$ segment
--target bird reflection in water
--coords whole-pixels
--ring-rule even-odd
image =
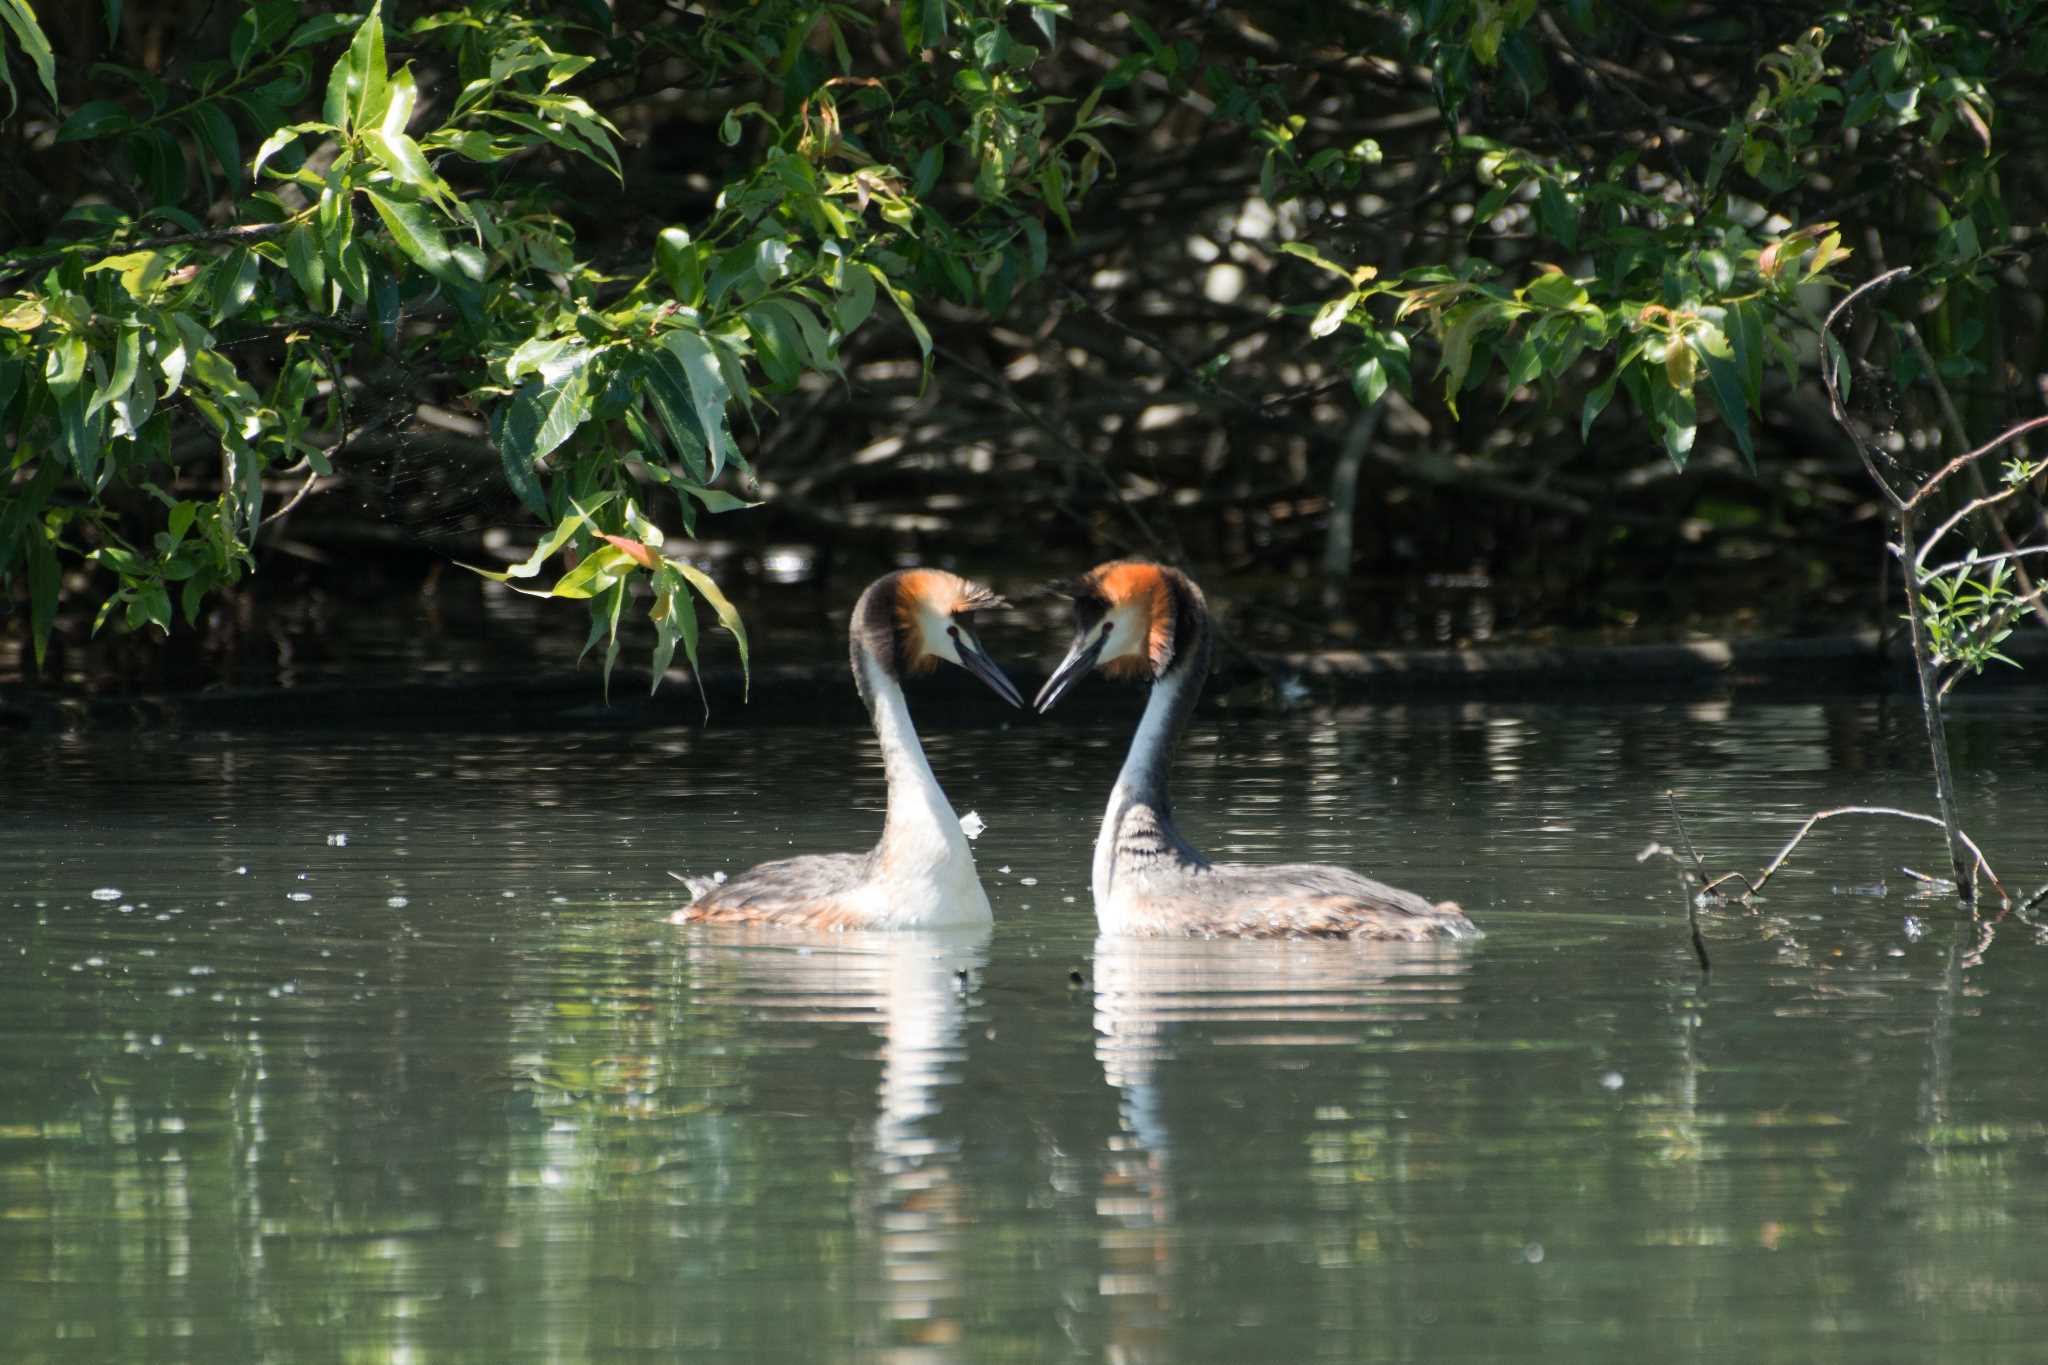
[[[1176,1141],[1166,1101],[1172,1061],[1224,1046],[1270,1049],[1272,1062],[1305,1049],[1356,1048],[1371,1031],[1410,1021],[1455,1000],[1468,964],[1465,948],[1448,942],[1355,944],[1317,941],[1152,939],[1105,933],[1097,938],[1093,965],[1095,1053],[1105,1080],[1119,1093],[1119,1129],[1110,1137],[1096,1209],[1103,1268],[1099,1288],[1108,1315],[1109,1360],[1130,1363],[1168,1359],[1167,1326],[1185,1314],[1176,1309],[1174,1152]],[[1345,1090],[1327,1097],[1277,1092],[1314,1085],[1317,1071],[1263,1069],[1261,1106],[1352,1102],[1356,1093],[1356,1069],[1344,1068]],[[1210,1078],[1189,1069],[1181,1077],[1190,1094],[1217,1097]],[[1174,1115],[1185,1120],[1196,1101],[1177,1093]]]
[[[783,1024],[867,1024],[879,1034],[882,1066],[870,1145],[855,1169],[856,1271],[863,1281],[862,1297],[879,1308],[870,1336],[858,1342],[862,1359],[896,1362],[941,1362],[959,1359],[963,1333],[962,1228],[966,1217],[955,1146],[930,1130],[964,1061],[964,1034],[974,987],[987,960],[989,928],[833,933],[722,927],[699,928],[688,955],[756,1003],[750,1012]]]

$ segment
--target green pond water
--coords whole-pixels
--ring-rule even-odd
[[[1087,890],[1090,845],[1125,736],[1124,718],[956,723],[926,739],[956,806],[987,821],[975,849],[997,918],[986,935],[735,936],[663,924],[682,889],[668,876],[871,842],[883,799],[873,741],[837,726],[768,725],[726,709],[714,728],[562,733],[106,733],[0,739],[0,1360],[37,1361],[1831,1361],[2048,1359],[2048,1070],[2041,1033],[2048,946],[2029,920],[1967,925],[1898,870],[1942,868],[1935,831],[1894,822],[1834,821],[1795,858],[1760,905],[1705,913],[1713,973],[1698,971],[1673,864],[1638,852],[1677,839],[1661,795],[1674,788],[1710,864],[1755,872],[1809,810],[1847,802],[1929,806],[1918,716],[1900,700],[1815,703],[1424,704],[1199,717],[1176,775],[1184,827],[1215,857],[1337,860],[1467,906],[1487,937],[1443,948],[1097,940]],[[2025,689],[1956,704],[1952,732],[1972,830],[2015,888],[2048,881],[2048,697]]]

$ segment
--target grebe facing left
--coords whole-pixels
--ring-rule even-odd
[[[1316,864],[1261,866],[1211,863],[1180,836],[1173,822],[1167,769],[1211,667],[1212,647],[1210,619],[1199,587],[1177,570],[1145,561],[1118,561],[1099,566],[1062,590],[1073,599],[1075,634],[1071,649],[1035,699],[1038,711],[1048,711],[1077,680],[1097,667],[1112,676],[1149,681],[1153,688],[1110,798],[1095,848],[1092,887],[1100,927],[1104,933],[1161,936],[1344,938],[1411,941],[1478,936],[1476,927],[1453,902],[1435,902],[1339,867]]]
[[[988,923],[992,914],[958,818],[932,773],[908,711],[900,676],[929,671],[942,661],[960,665],[1013,705],[1022,706],[1021,695],[978,643],[964,617],[973,610],[1004,605],[987,589],[941,570],[914,569],[887,574],[867,587],[854,608],[849,628],[852,673],[880,743],[887,786],[887,808],[881,841],[869,852],[803,856],[768,862],[732,878],[685,878],[693,903],[669,916],[672,923],[764,923],[811,928],[927,928]]]

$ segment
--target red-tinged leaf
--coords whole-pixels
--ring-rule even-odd
[[[661,558],[658,553],[642,541],[598,531],[597,536],[626,554],[642,567],[651,571],[657,568]]]

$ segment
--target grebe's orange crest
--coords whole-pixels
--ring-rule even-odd
[[[1087,576],[1087,585],[1106,603],[1110,614],[1128,614],[1144,642],[1144,650],[1104,659],[1100,670],[1109,677],[1143,681],[1162,675],[1173,654],[1175,613],[1166,571],[1156,564],[1142,561],[1119,561],[1100,566]]]
[[[981,609],[990,609],[1007,605],[1003,599],[986,587],[943,570],[923,568],[903,572],[898,578],[894,606],[905,670],[916,675],[933,671],[942,660],[961,662],[946,629],[955,617]]]

